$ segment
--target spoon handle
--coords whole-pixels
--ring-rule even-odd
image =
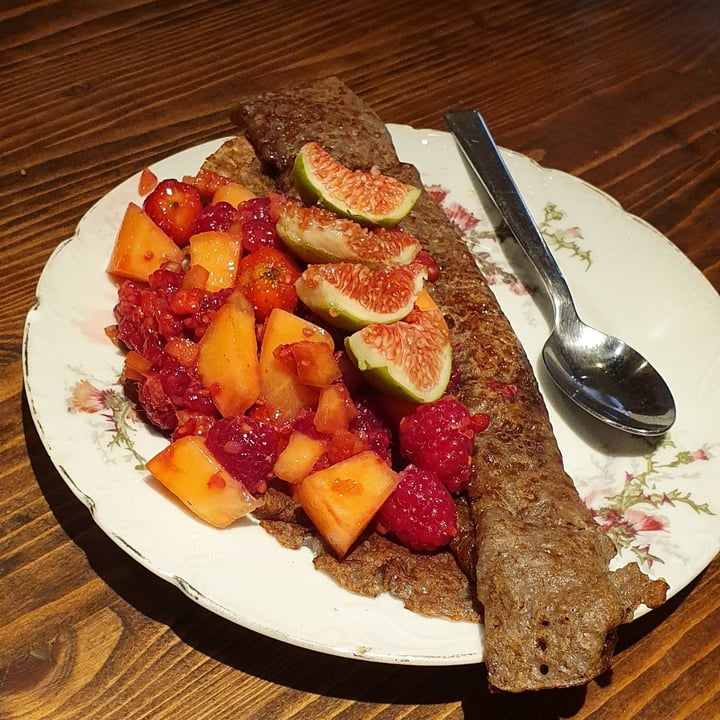
[[[577,315],[569,288],[549,248],[530,213],[480,113],[476,111],[459,111],[443,115],[445,120],[469,163],[493,200],[508,227],[532,262],[545,283],[553,303],[556,325],[565,317]]]

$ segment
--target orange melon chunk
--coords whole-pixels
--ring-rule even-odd
[[[244,485],[233,478],[219,463],[207,448],[204,438],[197,436],[185,436],[172,443],[147,462],[146,466],[150,473],[193,512],[208,523],[218,528],[224,528],[263,504],[248,492]]]
[[[327,443],[323,440],[311,437],[300,431],[294,431],[290,436],[287,446],[278,456],[273,469],[274,475],[282,480],[294,484],[301,482],[310,472],[327,448]]]
[[[241,254],[241,245],[240,238],[229,233],[220,231],[208,231],[192,235],[189,241],[190,255],[190,269],[200,266],[209,271],[204,290],[215,291],[234,286],[237,274],[238,264]]]
[[[333,353],[333,349],[328,344],[306,341],[290,344],[290,349],[296,364],[298,378],[303,384],[321,388],[327,386],[341,378],[342,372],[338,362]]]
[[[296,488],[295,497],[320,533],[340,558],[344,556],[394,489],[399,481],[398,475],[373,451],[364,451],[327,468],[308,475]]]
[[[331,435],[340,430],[347,430],[351,421],[355,418],[357,411],[349,392],[344,384],[337,383],[321,389],[314,421],[314,425],[319,432]]]
[[[447,328],[447,324],[444,319],[444,315],[434,300],[424,287],[419,293],[415,300],[415,306],[425,312],[432,311],[436,312],[438,317],[442,318],[443,325]]]
[[[216,313],[199,343],[197,362],[201,382],[209,390],[214,403],[220,413],[224,416],[240,415],[256,402],[260,391],[259,370],[253,308],[241,293],[235,291]]]
[[[220,202],[227,202],[234,207],[237,208],[239,204],[249,199],[257,197],[253,192],[236,182],[230,181],[219,186],[215,192],[212,199],[212,204]]]
[[[182,262],[185,252],[154,223],[141,207],[134,203],[130,203],[127,208],[119,230],[107,269],[110,274],[119,277],[146,282],[150,274],[159,268],[165,261]]]
[[[259,362],[260,378],[260,401],[270,413],[285,419],[294,419],[303,407],[313,407],[318,403],[319,389],[304,384],[293,369],[276,357],[275,351],[281,346],[306,341],[326,344],[333,351],[335,343],[329,333],[317,325],[281,309],[275,308],[267,319],[261,345]]]

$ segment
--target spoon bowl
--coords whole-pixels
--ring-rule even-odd
[[[542,353],[544,363],[552,379],[569,398],[592,415],[614,427],[637,435],[654,436],[662,434],[672,426],[675,418],[675,410],[673,398],[667,385],[643,356],[620,339],[606,334],[579,321],[571,331],[558,332],[557,327],[544,345]]]
[[[550,375],[561,391],[591,415],[620,430],[642,436],[658,436],[668,431],[675,421],[676,413],[673,397],[666,383],[654,367],[638,352],[620,339],[585,324],[579,317],[565,279],[520,194],[481,115],[474,110],[445,114],[446,121],[466,158],[496,205],[505,222],[543,279],[553,306],[553,330],[542,351],[544,363]]]

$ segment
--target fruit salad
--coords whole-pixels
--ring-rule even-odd
[[[146,169],[139,180],[143,204],[130,203],[121,222],[107,269],[118,283],[115,323],[107,332],[125,353],[122,383],[142,417],[168,437],[168,445],[146,464],[149,472],[201,519],[221,529],[261,507],[270,488],[298,503],[328,548],[341,559],[365,532],[376,531],[417,552],[433,552],[447,545],[457,533],[455,501],[470,480],[473,436],[487,427],[487,416],[472,416],[453,393],[454,377],[449,329],[424,284],[438,280],[438,268],[416,239],[397,226],[418,197],[419,190],[375,171],[361,172],[345,168],[319,146],[309,142],[296,157],[295,179],[302,201],[276,192],[260,197],[231,179],[205,169],[181,179],[157,178]]]

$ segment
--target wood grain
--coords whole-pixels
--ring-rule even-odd
[[[515,696],[489,695],[482,665],[447,668],[396,667],[335,658],[284,645],[229,623],[203,609],[137,564],[105,536],[53,467],[36,432],[22,388],[22,326],[43,264],[91,205],[127,176],[169,153],[232,132],[229,112],[239,92],[337,73],[387,121],[441,129],[443,111],[471,106],[481,108],[499,143],[595,184],[666,234],[720,289],[720,6],[716,1],[562,2],[423,2],[218,1],[9,2],[0,8],[0,249],[3,273],[0,302],[0,718],[203,720],[207,718],[387,720],[551,718],[711,720],[720,716],[720,559],[716,558],[700,577],[662,608],[623,629],[612,675],[581,689]]]

